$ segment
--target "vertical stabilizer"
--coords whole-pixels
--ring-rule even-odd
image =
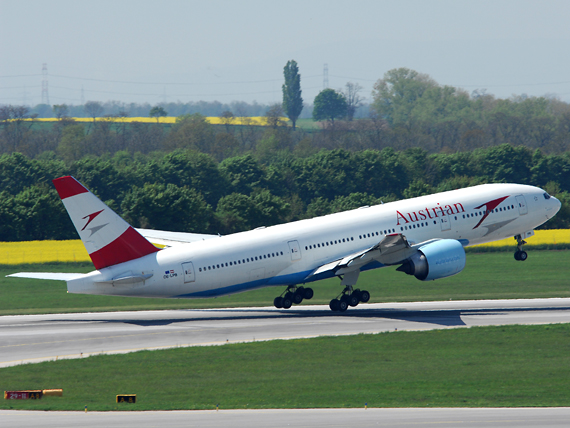
[[[96,269],[100,269],[142,257],[158,251],[158,249],[74,178],[70,176],[65,176],[52,181],[85,247],[91,258]]]

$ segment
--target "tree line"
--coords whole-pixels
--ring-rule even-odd
[[[551,228],[570,228],[570,154],[546,155],[539,150],[504,144],[500,146],[468,152],[431,154],[417,147],[397,152],[391,148],[353,152],[341,149],[325,150],[303,157],[285,151],[265,161],[250,153],[226,158],[219,162],[211,155],[188,149],[178,149],[169,153],[135,154],[120,150],[113,155],[87,156],[74,162],[66,162],[52,155],[32,159],[20,153],[4,154],[0,158],[0,241],[47,239],[75,239],[76,233],[50,180],[63,175],[73,175],[134,226],[139,227],[200,233],[226,234],[380,203],[489,182],[517,182],[541,186],[562,200],[562,211],[545,226]]]
[[[306,109],[302,99],[300,75],[296,63],[291,61],[286,65],[283,104],[268,106],[263,112],[271,126],[262,128],[247,120],[238,124],[233,118],[245,115],[243,110],[229,106],[219,114],[223,125],[210,125],[200,113],[181,114],[173,126],[157,123],[121,122],[129,113],[123,110],[100,117],[105,110],[101,103],[89,102],[83,106],[84,114],[92,118],[89,124],[73,122],[71,107],[62,105],[51,108],[58,120],[54,125],[33,121],[33,115],[26,106],[0,106],[0,153],[21,152],[32,158],[49,151],[69,162],[76,161],[87,155],[113,154],[125,150],[146,155],[156,151],[166,152],[176,149],[192,149],[212,155],[217,161],[249,152],[258,157],[274,156],[281,151],[308,156],[322,149],[379,150],[390,147],[398,151],[417,147],[432,153],[453,153],[508,144],[542,150],[545,154],[563,153],[570,150],[570,105],[555,98],[517,96],[499,100],[480,89],[470,94],[460,89],[439,84],[428,76],[409,69],[391,69],[375,84],[369,116],[353,120],[355,111],[361,104],[358,85],[348,82],[344,91],[325,89],[315,97],[312,113],[314,121],[299,122]],[[146,115],[159,111],[170,116],[174,113],[168,105],[157,105],[146,110]],[[295,121],[295,129],[280,119],[285,113]]]

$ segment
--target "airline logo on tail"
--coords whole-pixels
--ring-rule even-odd
[[[88,217],[88,220],[84,227],[81,230],[83,231],[99,214],[104,211],[104,210],[105,209],[101,210],[83,217],[83,219],[87,219]]]

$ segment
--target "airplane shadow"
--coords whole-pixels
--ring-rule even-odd
[[[302,310],[298,309],[280,310],[267,308],[253,309],[190,309],[186,311],[200,315],[176,318],[151,319],[77,319],[78,322],[102,322],[116,324],[129,324],[144,327],[157,327],[187,323],[191,324],[212,321],[267,320],[317,318],[346,318],[389,319],[420,323],[443,326],[466,326],[461,317],[470,315],[485,316],[499,316],[507,313],[524,312],[570,311],[570,307],[532,308],[465,309],[435,310],[377,309],[360,308],[356,310],[349,310],[343,313],[332,312],[327,308],[321,309]],[[218,314],[220,316],[200,316],[212,313]]]

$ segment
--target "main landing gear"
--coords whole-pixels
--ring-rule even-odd
[[[515,238],[517,241],[517,250],[514,254],[514,256],[515,260],[520,261],[525,261],[528,257],[528,256],[527,252],[522,249],[523,245],[527,242],[522,239],[521,235],[516,235]]]
[[[295,286],[289,286],[282,294],[274,299],[274,306],[279,309],[288,309],[294,304],[299,304],[305,299],[309,300],[313,297],[314,293],[312,288],[306,288],[302,286],[299,287]]]
[[[331,300],[329,306],[332,311],[337,312],[343,312],[347,310],[349,306],[356,307],[360,302],[365,303],[369,301],[370,297],[370,293],[365,290],[353,289],[353,286],[347,285],[340,295],[336,298]]]

